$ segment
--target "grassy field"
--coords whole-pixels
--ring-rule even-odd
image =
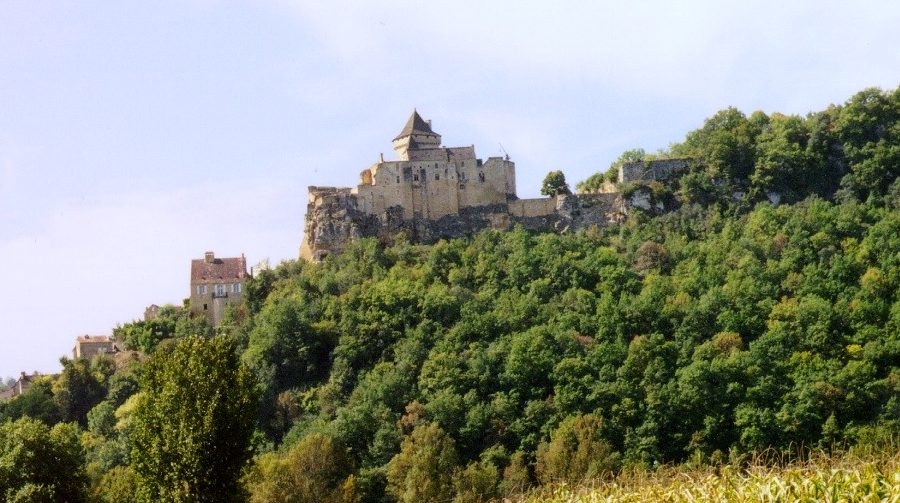
[[[623,473],[611,481],[587,483],[577,486],[562,485],[551,488],[542,488],[523,497],[520,501],[524,503],[546,502],[551,503],[648,502],[795,502],[900,502],[900,451],[860,457],[850,455],[838,458],[818,457],[803,463],[784,464],[778,463],[753,463],[746,467],[738,468],[732,466],[698,469],[686,469],[682,467],[668,467],[652,472],[635,472]]]

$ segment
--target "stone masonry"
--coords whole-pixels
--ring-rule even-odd
[[[214,326],[219,326],[224,316],[226,306],[241,304],[243,300],[243,294],[244,284],[248,277],[245,257],[223,258],[216,257],[213,251],[206,251],[203,259],[195,259],[191,261],[190,300],[190,310],[192,315],[205,317]]]
[[[399,160],[387,161],[383,158],[360,173],[360,183],[354,188],[310,186],[303,240],[300,247],[300,258],[317,262],[329,254],[340,253],[349,242],[364,237],[374,237],[389,243],[397,233],[404,232],[412,241],[425,243],[468,236],[488,228],[504,230],[520,225],[527,229],[545,232],[561,232],[620,222],[626,215],[630,204],[619,192],[559,196],[534,199],[518,199],[515,188],[515,164],[508,158],[491,157],[484,161],[476,157],[474,146],[462,147],[441,147],[441,136],[432,129],[431,123],[414,111],[392,143]],[[666,180],[679,176],[686,168],[688,162],[679,160],[670,166],[666,161],[655,161],[652,169],[632,163],[620,169],[619,179],[647,179],[647,172]]]

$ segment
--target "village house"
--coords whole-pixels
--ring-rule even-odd
[[[84,335],[77,337],[72,351],[73,359],[81,359],[79,358],[89,359],[98,354],[107,354],[117,352],[118,348],[113,340],[107,336],[98,336]]]
[[[190,302],[190,308],[193,315],[204,316],[215,326],[221,323],[227,305],[243,303],[243,295],[244,283],[249,276],[247,272],[246,259],[243,254],[239,257],[233,258],[216,258],[212,251],[207,251],[202,259],[195,259],[191,261]]]
[[[0,391],[0,400],[8,400],[24,393],[30,388],[34,380],[35,380],[43,375],[35,371],[33,374],[27,374],[23,371],[20,376],[12,386],[8,389]]]

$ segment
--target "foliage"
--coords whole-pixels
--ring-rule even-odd
[[[138,350],[148,353],[152,352],[158,343],[167,338],[174,337],[177,320],[188,314],[184,311],[169,304],[160,308],[156,318],[148,321],[136,321],[117,327],[113,331],[113,335],[116,340],[122,342],[127,349]]]
[[[76,425],[61,423],[51,428],[39,421],[27,418],[0,424],[0,495],[8,501],[87,502],[86,479],[83,466],[84,456],[78,437],[78,429]]]
[[[352,462],[345,449],[339,445],[329,436],[319,433],[314,433],[305,437],[288,451],[282,455],[273,453],[264,455],[258,459],[255,472],[249,479],[249,484],[252,503],[337,503],[352,502],[356,500],[355,478],[351,475],[353,469]]]
[[[559,195],[570,194],[571,192],[564,175],[562,171],[556,170],[548,173],[542,183],[541,194],[548,196],[555,196]]]
[[[432,503],[451,500],[453,496],[453,475],[457,462],[457,454],[452,441],[436,423],[416,427],[408,437],[404,439],[399,452],[387,465],[387,492],[397,498],[400,503],[411,503],[415,502]]]
[[[687,134],[684,141],[673,145],[660,156],[691,158],[695,168],[679,180],[678,196],[682,203],[707,205],[716,203],[731,204],[731,194],[745,194],[754,202],[777,196],[784,202],[797,202],[811,195],[865,200],[871,197],[880,200],[889,193],[891,185],[900,173],[900,87],[891,92],[871,88],[859,92],[841,105],[834,105],[805,117],[775,113],[767,115],[757,110],[748,116],[733,107],[720,111],[705,121],[702,127]],[[575,185],[581,193],[597,190],[606,176],[598,173]],[[611,170],[627,160],[639,160],[643,150],[629,150],[611,165]]]
[[[87,413],[104,398],[107,392],[107,382],[114,369],[112,362],[108,357],[99,356],[91,360],[86,359],[62,360],[63,368],[62,372],[53,384],[54,399],[58,406],[63,420],[77,422],[83,427],[87,425]]]
[[[139,501],[199,502],[204,501],[240,501],[243,497],[239,479],[251,455],[250,441],[255,417],[254,385],[249,371],[239,362],[232,343],[221,337],[209,339],[194,336],[182,338],[170,353],[156,352],[144,368],[142,388],[134,414],[130,438],[132,443],[131,461],[137,480]]]
[[[576,186],[576,192],[580,194],[600,192],[599,191],[608,180],[606,173],[599,173],[599,172],[590,176],[586,179],[577,183]]]
[[[123,466],[117,466],[104,473],[99,481],[91,487],[91,493],[93,496],[93,501],[100,503],[131,503],[137,491],[137,484],[133,470],[129,467]]]
[[[14,420],[26,417],[39,420],[51,426],[61,421],[61,413],[53,394],[53,385],[51,377],[43,377],[34,381],[28,390],[7,402],[0,402],[0,422],[9,419]]]
[[[94,434],[102,436],[111,436],[114,430],[116,422],[115,413],[116,408],[112,402],[106,401],[102,401],[87,413],[87,421],[88,429]]]
[[[257,501],[296,497],[352,501],[478,501],[521,493],[538,481],[575,480],[616,473],[619,481],[675,462],[701,468],[765,451],[787,460],[798,458],[798,446],[838,451],[850,444],[873,453],[893,449],[900,429],[900,182],[897,177],[897,94],[867,89],[844,103],[804,117],[723,110],[660,156],[691,157],[691,169],[677,184],[643,183],[620,188],[646,193],[668,212],[634,212],[622,223],[581,233],[533,234],[520,228],[420,246],[398,236],[391,245],[363,238],[321,263],[286,262],[247,283],[248,304],[216,338],[206,322],[169,311],[166,331],[144,332],[149,325],[130,324],[118,330],[136,346],[153,352],[150,361],[115,371],[88,363],[68,364],[63,377],[39,379],[28,392],[0,405],[0,421],[29,415],[52,425],[64,418],[86,421],[89,429],[81,437],[94,494],[139,487],[143,498],[240,500],[239,477],[253,443],[262,453],[243,482]],[[37,483],[16,489],[25,497],[39,498],[48,488]],[[625,154],[618,162],[650,157],[638,151]],[[769,195],[779,195],[785,204],[769,204]],[[249,392],[255,379],[260,394]]]
[[[272,418],[282,431],[293,422],[290,443],[322,431],[349,448],[364,500],[429,486],[407,482],[406,475],[425,477],[399,461],[416,457],[412,432],[432,425],[457,453],[455,464],[468,485],[437,485],[443,497],[475,498],[531,484],[530,466],[541,466],[541,478],[582,477],[593,469],[576,445],[597,454],[593,471],[703,460],[771,448],[790,455],[793,444],[828,445],[857,441],[859,428],[888,420],[897,408],[897,378],[900,267],[891,251],[900,248],[900,222],[895,212],[870,203],[837,203],[811,198],[793,205],[759,205],[747,214],[727,214],[719,207],[689,207],[594,234],[534,235],[519,229],[503,233],[487,231],[469,240],[418,246],[405,244],[384,248],[364,239],[322,264],[299,267],[274,282],[258,316],[268,324],[266,339],[254,336],[244,356],[257,368],[271,368]],[[280,341],[269,347],[302,348],[326,340],[327,360],[271,358],[260,341]],[[482,457],[497,446],[515,456],[491,458],[497,470],[497,488],[485,482],[494,476]],[[594,428],[571,429],[578,416],[598,421]],[[280,354],[303,355],[304,349]]]
[[[500,473],[496,465],[488,460],[477,462],[471,462],[464,468],[458,468],[454,476],[454,486],[456,494],[453,503],[484,503],[494,500],[499,497],[499,489],[498,485]]]
[[[544,484],[562,481],[578,482],[584,480],[598,478],[617,469],[619,461],[618,456],[601,436],[602,422],[593,415],[580,415],[566,418],[552,434],[549,442],[539,445],[536,456],[536,472],[539,481]]]

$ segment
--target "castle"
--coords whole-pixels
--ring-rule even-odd
[[[630,206],[620,193],[613,191],[596,194],[565,195],[534,199],[518,199],[515,185],[515,164],[507,157],[490,157],[485,161],[476,157],[474,146],[460,147],[442,147],[440,135],[415,110],[393,142],[393,147],[399,159],[391,161],[380,160],[361,172],[359,184],[354,188],[310,187],[303,240],[300,249],[301,259],[318,261],[329,254],[338,253],[352,240],[364,237],[375,237],[388,243],[398,232],[405,232],[413,241],[426,242],[467,236],[486,228],[509,229],[516,225],[539,231],[560,231],[583,228],[593,225],[603,226],[622,220]],[[686,170],[688,164],[683,161],[659,161],[651,168],[649,163],[629,163],[619,171],[620,182],[644,178],[670,178]]]

